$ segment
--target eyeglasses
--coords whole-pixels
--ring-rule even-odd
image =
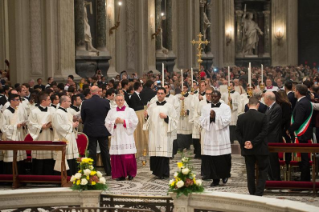
[[[158,93],[156,94],[162,95],[166,94],[164,93]]]
[[[10,101],[20,101],[20,99],[13,99]]]

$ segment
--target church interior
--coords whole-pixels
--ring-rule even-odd
[[[1,87],[34,82],[41,78],[44,83],[51,78],[58,83],[68,84],[70,75],[76,84],[100,74],[105,82],[121,80],[123,73],[133,81],[138,79],[145,83],[150,73],[159,75],[154,80],[161,83],[161,75],[175,74],[182,79],[181,87],[178,92],[183,94],[183,70],[188,74],[189,93],[193,92],[193,80],[198,74],[200,88],[202,74],[211,76],[211,87],[216,90],[218,86],[223,99],[222,83],[225,87],[226,96],[224,102],[228,102],[227,79],[232,69],[234,83],[237,76],[239,80],[253,69],[253,74],[247,78],[250,85],[244,93],[248,101],[247,95],[252,96],[251,84],[260,80],[267,91],[267,78],[272,75],[280,90],[275,73],[286,73],[281,77],[298,83],[304,79],[314,79],[319,82],[319,59],[316,52],[319,47],[319,37],[317,33],[319,0],[134,0],[0,0],[0,79]],[[191,159],[191,166],[197,179],[202,179],[202,160],[196,156],[194,145],[189,146],[169,159],[170,174],[169,178],[160,179],[153,176],[150,170],[150,157],[146,148],[140,148],[136,140],[136,149],[137,176],[132,180],[116,181],[104,171],[101,161],[97,162],[96,167],[106,179],[107,190],[96,190],[74,191],[70,189],[72,182],[62,185],[62,178],[54,178],[53,183],[40,181],[41,176],[21,183],[14,173],[17,168],[13,167],[13,178],[0,174],[0,211],[68,211],[69,207],[118,211],[249,211],[319,211],[318,189],[319,191],[318,162],[319,145],[309,150],[311,175],[311,180],[305,185],[297,181],[300,174],[299,166],[288,170],[285,163],[279,165],[281,180],[274,186],[267,181],[264,195],[260,197],[249,195],[247,188],[247,176],[245,162],[239,142],[235,140],[231,145],[231,176],[226,182],[214,187],[206,180],[200,181],[205,192],[179,196],[172,192],[168,192],[170,181],[180,169],[177,165],[186,155]],[[0,144],[0,151],[11,150],[11,143],[1,139]],[[65,146],[57,144],[54,151],[61,151]],[[264,77],[263,71],[272,73]],[[290,188],[294,183],[298,184],[297,188]],[[261,78],[255,75],[261,72]],[[274,145],[273,152],[277,151]]]

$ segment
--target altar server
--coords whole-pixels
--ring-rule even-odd
[[[174,135],[173,131],[177,129],[177,115],[174,106],[169,103],[165,101],[166,91],[163,87],[158,88],[157,95],[158,101],[150,105],[144,115],[147,120],[144,126],[144,130],[149,130],[149,148],[150,164],[150,168],[154,175],[155,175],[161,179],[168,178],[170,173],[169,164],[169,158],[172,157],[172,152]]]
[[[9,99],[10,105],[3,112],[1,119],[1,130],[3,134],[3,140],[14,141],[23,141],[26,135],[26,128],[27,116],[23,107],[17,108],[20,104],[20,96],[17,94],[10,94]],[[3,153],[3,159],[4,163],[3,166],[3,170],[4,174],[12,174],[13,150],[4,150]],[[23,167],[23,160],[26,159],[26,151],[17,151],[17,155],[18,167],[19,174],[23,173],[24,168]]]
[[[28,131],[30,135],[34,141],[53,141],[53,137],[52,118],[54,114],[55,110],[54,108],[50,107],[51,101],[50,96],[46,93],[42,92],[39,96],[40,106],[36,107],[30,112],[28,126]],[[32,150],[32,173],[40,175],[52,175],[54,166],[53,153],[52,151],[38,150]]]
[[[116,108],[112,108],[108,114],[105,120],[105,125],[111,135],[111,145],[110,149],[112,172],[112,178],[120,181],[125,180],[128,176],[128,180],[132,180],[136,176],[137,172],[137,166],[135,157],[136,149],[134,138],[134,132],[136,128],[138,123],[138,119],[136,114],[134,110],[124,105],[125,102],[124,95],[116,95],[115,103],[116,101],[117,106]]]
[[[53,115],[52,124],[54,131],[54,141],[67,141],[66,156],[67,163],[66,165],[68,172],[68,176],[75,174],[78,170],[76,159],[79,157],[78,149],[75,136],[74,130],[78,127],[79,123],[78,121],[73,122],[73,118],[72,114],[68,113],[67,108],[69,108],[71,104],[70,97],[65,95],[60,97],[60,107],[56,111],[54,117]],[[54,159],[56,160],[54,170],[61,172],[61,152],[54,152]]]
[[[229,106],[224,103],[220,102],[221,95],[219,91],[213,91],[211,99],[213,104],[205,105],[202,109],[200,120],[201,127],[205,130],[205,134],[203,139],[202,156],[202,166],[205,167],[202,174],[204,179],[214,179],[210,186],[218,186],[221,178],[223,183],[227,183],[228,178],[230,177],[231,163],[231,147],[229,133],[229,125],[231,121],[231,111]]]

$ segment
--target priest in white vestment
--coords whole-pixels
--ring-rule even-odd
[[[231,121],[231,112],[230,107],[226,104],[220,102],[221,95],[219,91],[213,91],[211,96],[212,104],[203,106],[200,119],[201,127],[205,130],[205,134],[203,139],[202,148],[202,175],[204,180],[213,179],[211,186],[218,186],[221,178],[223,183],[227,183],[228,178],[230,177],[231,163],[231,146],[229,132],[229,125]]]
[[[174,136],[173,132],[177,129],[177,115],[174,106],[169,103],[165,101],[166,91],[164,88],[158,88],[157,95],[158,101],[150,105],[144,115],[147,120],[143,127],[144,130],[149,130],[149,148],[150,164],[150,168],[154,175],[161,179],[168,178],[170,174],[169,162],[169,158],[172,157],[173,142]]]
[[[190,149],[190,145],[193,143],[192,140],[192,136],[193,124],[189,122],[192,118],[193,113],[191,111],[191,107],[193,99],[193,96],[188,93],[188,87],[185,85],[183,85],[183,89],[184,95],[180,94],[176,95],[177,99],[178,97],[180,101],[180,110],[178,114],[177,115],[179,119],[178,118],[177,138],[177,142],[178,150],[182,151],[184,149]]]
[[[3,140],[14,141],[23,141],[26,135],[26,130],[27,116],[25,111],[23,107],[19,107],[20,103],[20,96],[17,94],[10,94],[8,100],[10,104],[3,112],[1,119],[1,128]],[[13,150],[4,150],[3,153],[3,174],[12,174]],[[24,170],[23,160],[26,159],[26,151],[17,151],[18,170],[19,174],[23,174]]]
[[[67,108],[70,108],[71,102],[70,97],[63,95],[60,99],[60,107],[56,111],[54,117],[53,115],[52,123],[54,134],[54,141],[67,141],[66,154],[66,161],[67,159],[66,167],[68,171],[68,176],[73,175],[78,172],[78,168],[76,160],[79,156],[78,148],[77,145],[74,130],[78,127],[79,123],[78,121],[73,121],[73,115],[67,112]],[[54,153],[55,166],[54,169],[56,171],[61,172],[61,151]]]
[[[51,101],[50,96],[44,92],[39,95],[39,99],[40,105],[32,110],[31,111],[28,120],[28,131],[34,142],[35,141],[53,141],[53,137],[52,118],[54,116],[55,110],[54,108],[50,107]],[[32,153],[32,173],[38,175],[54,175],[54,168],[53,151],[47,150],[32,150],[31,155]]]
[[[137,165],[135,155],[137,153],[134,138],[134,132],[137,126],[138,122],[138,118],[134,110],[124,105],[125,101],[124,96],[120,94],[115,97],[115,101],[117,105],[117,107],[110,110],[105,120],[105,125],[107,129],[111,135],[111,144],[110,149],[112,172],[112,178],[120,181],[125,180],[128,176],[128,180],[132,180],[136,176],[137,172]]]
[[[233,144],[236,139],[235,132],[237,122],[238,118],[238,112],[239,106],[241,99],[240,95],[234,88],[234,82],[231,81],[230,84],[230,94],[226,93],[222,94],[222,98],[221,98],[227,105],[231,105],[231,114],[230,131],[230,140],[232,144]]]

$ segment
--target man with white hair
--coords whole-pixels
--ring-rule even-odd
[[[281,124],[282,120],[282,110],[279,104],[276,103],[276,99],[275,94],[271,91],[267,91],[265,94],[264,99],[265,103],[268,107],[266,113],[268,120],[268,133],[265,139],[266,139],[267,143],[277,143],[281,142],[282,136]],[[269,158],[270,164],[268,171],[269,179],[271,180],[280,181],[280,168],[278,156],[278,153],[270,153]]]

